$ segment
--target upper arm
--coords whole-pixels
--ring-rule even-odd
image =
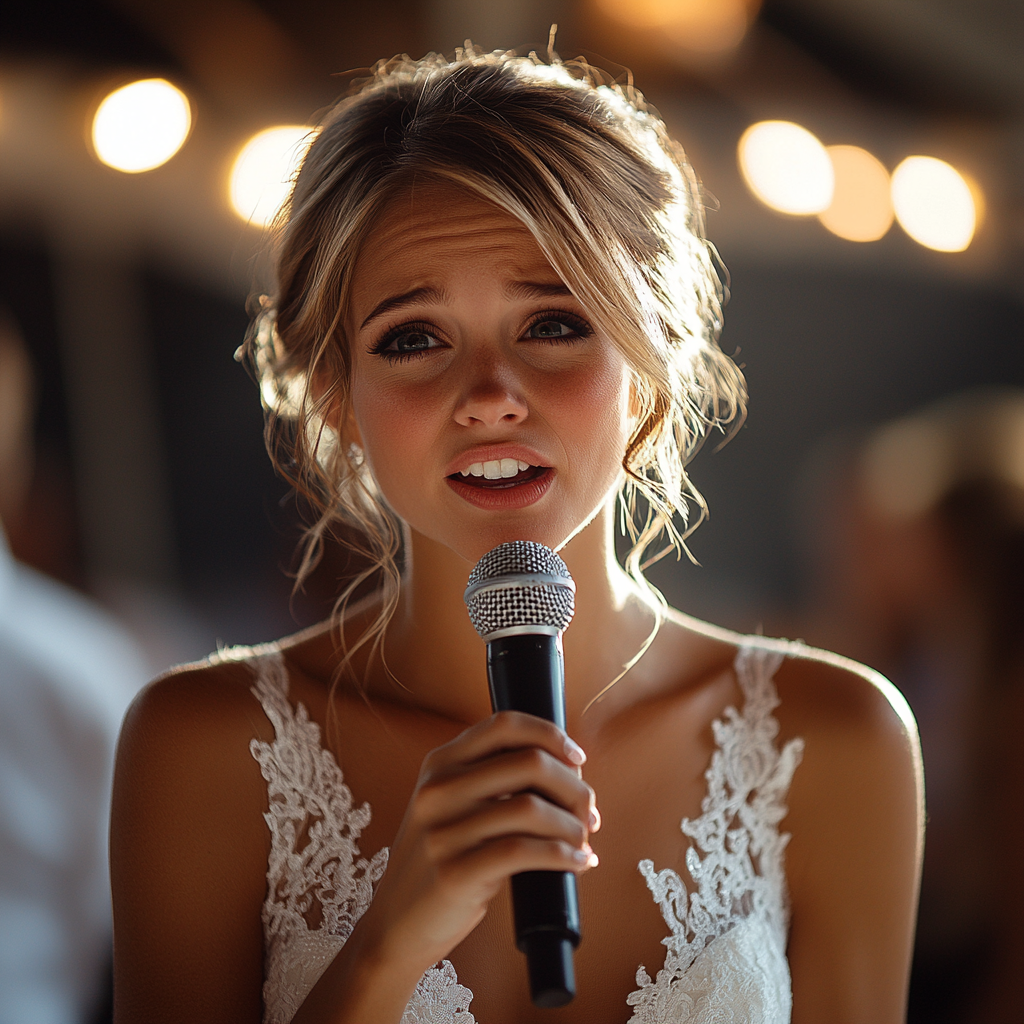
[[[923,836],[923,788],[917,731],[906,703],[893,687],[872,673],[811,661],[791,663],[785,690],[780,686],[785,731],[804,736],[804,758],[794,777],[789,799],[790,813],[782,827],[793,835],[786,853],[792,915],[788,954],[793,980],[793,1024],[852,1022],[879,1024],[904,1020],[916,911]]]
[[[266,787],[248,748],[250,738],[271,729],[248,689],[247,668],[236,664],[166,676],[143,691],[128,713],[119,743],[112,808],[111,857],[115,952],[115,1017],[122,1024],[153,1020],[256,1024],[261,1020],[262,952],[261,909],[264,896],[269,839],[262,813],[266,808]]]

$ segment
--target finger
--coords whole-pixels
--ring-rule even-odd
[[[457,819],[473,812],[483,803],[525,791],[533,791],[568,811],[585,824],[589,823],[594,797],[593,791],[570,767],[556,760],[546,751],[536,748],[527,748],[502,753],[468,766],[458,766],[447,773],[425,779],[417,789],[417,815],[424,824],[439,824]]]
[[[553,758],[547,751],[534,747],[502,752],[451,775],[453,791],[459,793],[464,800],[471,801],[491,800],[528,790],[536,792],[575,815],[583,822],[587,823],[594,794],[590,786],[578,776],[572,768]]]
[[[433,769],[442,769],[456,763],[467,763],[483,759],[501,751],[526,747],[537,747],[545,750],[558,760],[577,768],[586,761],[585,752],[555,724],[544,719],[516,711],[499,712],[467,729],[453,740],[428,754],[427,759]]]
[[[491,802],[477,813],[450,824],[430,830],[425,838],[428,855],[436,862],[449,859],[491,840],[510,835],[531,836],[536,838],[561,840],[576,849],[587,848],[588,831],[578,818],[534,793],[522,793],[508,799]]]
[[[493,888],[510,876],[525,871],[541,870],[574,872],[578,874],[598,865],[597,855],[588,847],[581,849],[559,840],[538,838],[527,836],[507,836],[486,843],[448,862],[442,870],[442,874],[450,873],[464,884],[466,880],[473,879],[482,887]]]

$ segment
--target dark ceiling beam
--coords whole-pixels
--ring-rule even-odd
[[[858,90],[893,104],[998,117],[1024,114],[1024,5],[1018,0],[765,0],[760,19],[818,57]]]

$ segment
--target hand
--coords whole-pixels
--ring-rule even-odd
[[[482,921],[489,902],[509,876],[523,871],[544,870],[582,872],[598,863],[586,840],[600,826],[592,789],[580,778],[579,765],[586,759],[581,749],[554,724],[523,713],[505,711],[467,729],[453,741],[428,753],[390,854],[388,867],[369,910],[359,924],[362,940],[377,949],[390,964],[403,965],[415,978],[446,955]]]

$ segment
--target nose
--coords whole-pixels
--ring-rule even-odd
[[[528,408],[515,375],[508,366],[496,362],[480,360],[473,368],[458,402],[454,416],[456,422],[462,426],[474,426],[495,427],[499,425],[514,425],[523,421],[528,414]]]

